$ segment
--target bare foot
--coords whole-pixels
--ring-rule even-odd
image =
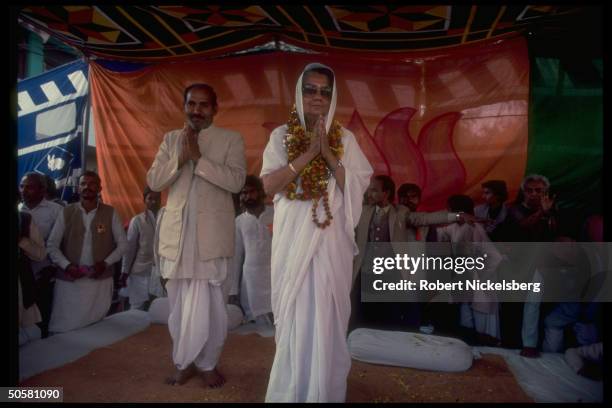
[[[197,371],[195,366],[192,362],[186,369],[182,370],[177,370],[173,376],[166,378],[165,383],[171,385],[182,385],[195,375],[196,375]]]
[[[218,388],[222,386],[226,381],[224,377],[218,372],[216,368],[209,371],[200,371],[200,375],[203,380],[205,387]]]
[[[539,352],[536,348],[530,347],[524,347],[520,353],[521,356],[529,358],[537,358],[541,357]]]

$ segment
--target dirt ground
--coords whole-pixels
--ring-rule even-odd
[[[27,379],[19,386],[63,386],[64,402],[263,402],[274,354],[274,339],[252,334],[247,335],[229,334],[218,367],[227,379],[227,383],[220,389],[203,389],[200,378],[193,378],[183,386],[172,386],[164,384],[164,379],[173,372],[171,357],[171,340],[166,326],[153,324],[144,331],[109,346],[98,349],[74,362]],[[443,373],[396,367],[382,366],[353,361],[348,380],[347,402],[533,402],[519,386],[501,356],[486,353],[481,360],[475,360],[470,370],[462,373]]]

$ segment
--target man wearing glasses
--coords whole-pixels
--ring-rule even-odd
[[[266,395],[266,402],[344,402],[346,395],[346,387],[351,361],[346,340],[346,334],[350,312],[350,296],[353,257],[357,252],[353,231],[360,218],[363,196],[372,173],[372,168],[360,148],[353,134],[334,120],[336,101],[336,83],[333,70],[323,65],[316,63],[307,65],[297,82],[295,105],[286,124],[273,131],[264,152],[261,175],[266,193],[274,197],[274,214],[271,267],[271,298],[276,330],[275,334],[276,352]]]

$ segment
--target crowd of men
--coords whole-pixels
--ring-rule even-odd
[[[347,332],[357,327],[434,332],[456,335],[474,344],[522,348],[521,356],[534,358],[543,351],[558,351],[575,346],[600,346],[598,306],[565,303],[543,306],[537,297],[521,303],[501,304],[486,297],[443,306],[421,303],[362,303],[361,275],[367,258],[397,254],[396,243],[438,241],[463,242],[504,241],[537,242],[585,239],[565,233],[553,197],[548,194],[550,184],[544,176],[530,175],[523,180],[518,197],[509,205],[505,182],[493,179],[482,184],[483,204],[476,206],[468,195],[449,196],[447,212],[418,212],[422,191],[416,184],[402,184],[396,192],[394,181],[387,175],[372,176],[372,168],[352,133],[334,121],[337,93],[334,71],[322,64],[308,64],[296,82],[295,105],[286,124],[274,130],[264,151],[261,178],[246,174],[244,143],[241,134],[212,124],[218,109],[217,94],[209,84],[192,84],[183,93],[184,127],[166,133],[147,175],[143,193],[144,211],[131,219],[126,232],[116,209],[100,201],[101,179],[94,171],[84,171],[79,180],[79,201],[68,204],[51,201],[46,177],[36,173],[25,174],[20,185],[20,325],[24,329],[37,323],[42,337],[78,329],[103,319],[110,312],[116,283],[127,288],[130,308],[146,310],[155,297],[167,297],[169,306],[168,328],[173,342],[172,358],[177,370],[166,381],[177,386],[199,375],[206,386],[220,387],[226,380],[216,367],[227,335],[227,303],[241,307],[245,321],[274,325],[276,350],[265,401],[344,401],[351,360],[346,341]],[[601,241],[602,217],[592,217],[585,221],[586,240]],[[240,195],[240,214],[236,217],[234,196]],[[161,209],[161,191],[168,191],[167,204]],[[577,364],[585,375],[594,376],[593,369]],[[574,361],[589,353],[575,348]],[[535,270],[533,280],[543,280]],[[371,245],[389,241],[390,246]],[[274,204],[266,206],[266,195]]]

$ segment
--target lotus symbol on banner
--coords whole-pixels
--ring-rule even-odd
[[[49,170],[53,171],[60,170],[64,167],[66,163],[64,159],[60,157],[55,157],[55,155],[47,155],[47,163]]]

